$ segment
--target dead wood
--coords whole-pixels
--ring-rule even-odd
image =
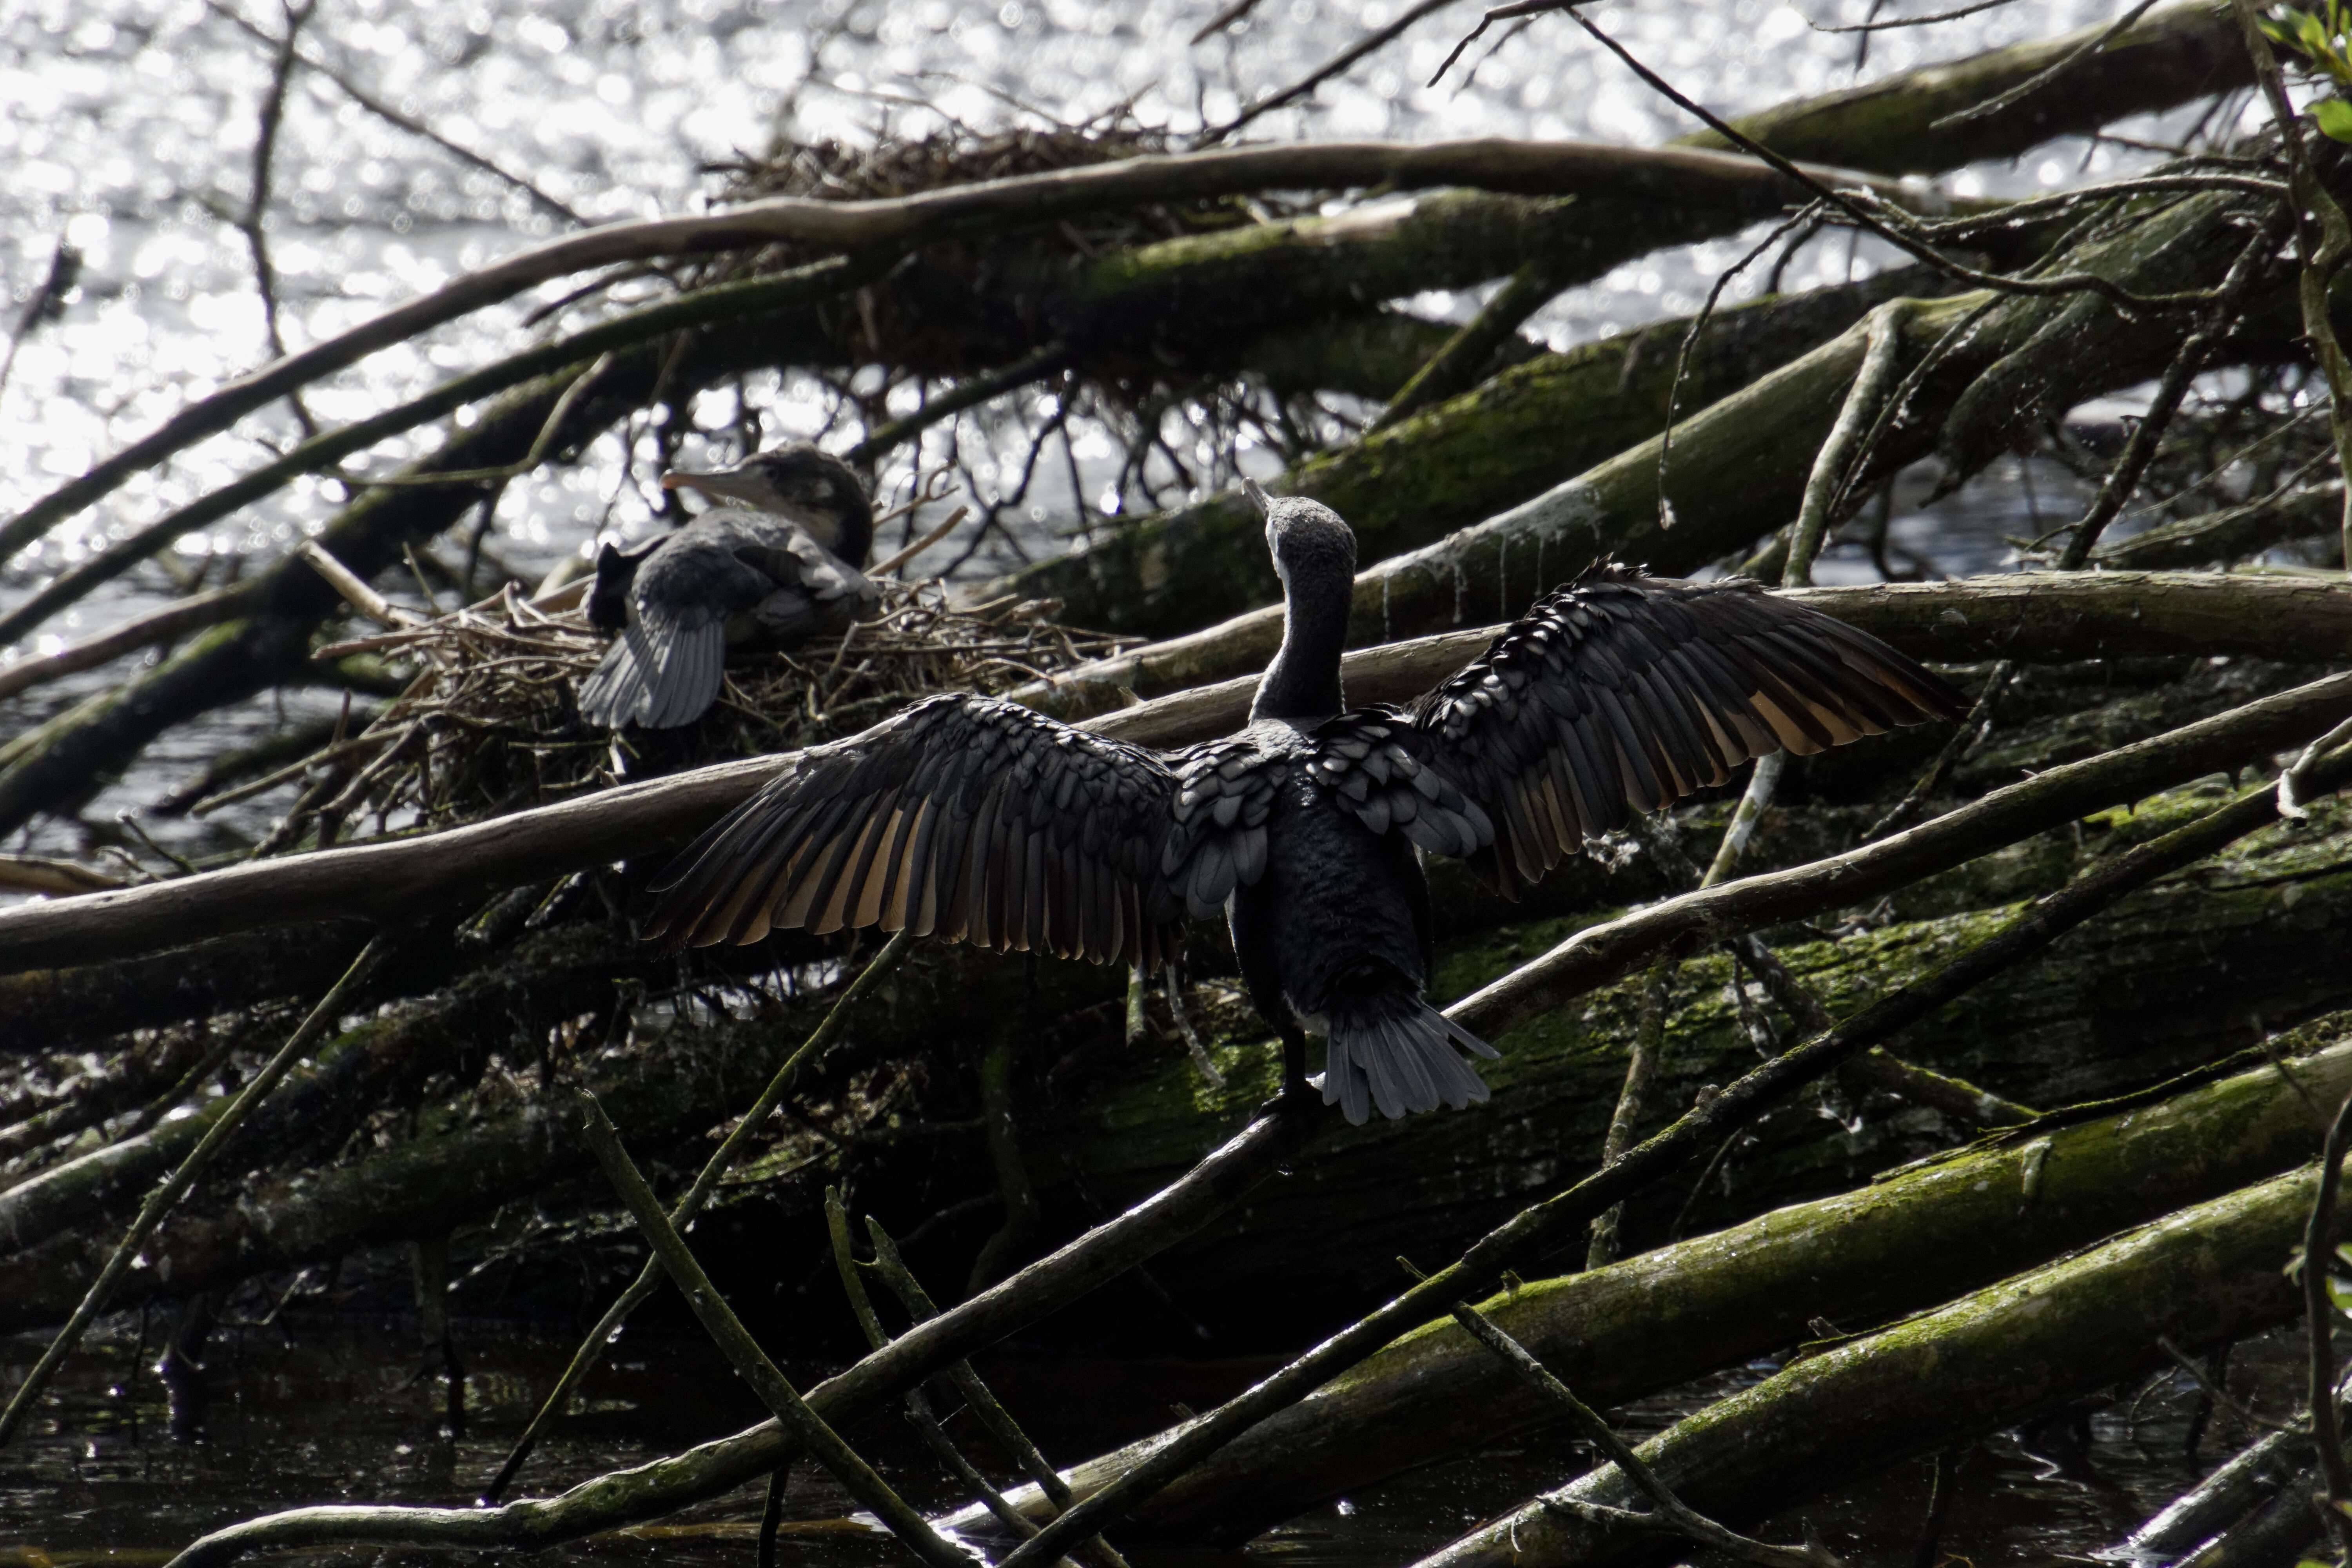
[[[1823,1316],[1853,1327],[1898,1317],[2278,1173],[2314,1155],[2322,1133],[2311,1102],[2332,1103],[2352,1086],[2352,1045],[2339,1044],[2094,1120],[2021,1128],[1835,1196],[1775,1210],[1748,1223],[1601,1269],[1528,1283],[1488,1300],[1481,1309],[1600,1407],[1627,1403],[1810,1336],[1809,1321]],[[1270,1418],[1175,1483],[1136,1515],[1130,1526],[1158,1538],[1234,1545],[1324,1500],[1468,1447],[1499,1442],[1555,1418],[1443,1319],[1415,1330],[1301,1403]],[[1156,1436],[1071,1468],[1067,1480],[1087,1496],[1156,1447]],[[2329,1039],[2344,1024],[2340,1015],[2296,1036],[2296,1040]],[[1033,1488],[1012,1500],[1045,1518]],[[959,1528],[985,1528],[970,1510],[949,1521]]]
[[[1795,517],[1811,466],[1866,355],[1870,334],[1861,324],[1679,421],[1661,488],[1663,436],[1652,437],[1470,527],[1404,514],[1379,544],[1385,558],[1359,574],[1349,637],[1362,647],[1515,611],[1534,592],[1610,553],[1670,574],[1696,571]],[[1903,317],[1902,365],[1916,368],[1944,345],[1934,369],[1874,439],[1857,489],[1930,451],[1941,453],[1954,485],[2079,401],[2153,376],[2173,359],[2187,322],[2132,319],[2095,297],[2011,297],[1969,294],[1927,302]],[[2238,193],[2204,193],[2159,208],[2069,251],[2070,265],[2151,294],[2212,285],[2243,249],[2242,226],[2259,218],[2262,200]],[[1071,584],[1063,596],[1105,605],[1166,594],[1193,613],[1235,612],[1271,596],[1267,581],[1186,550],[1190,535],[1179,526],[1129,553],[1115,535],[1038,579]],[[1268,606],[1193,635],[1193,647],[1232,647],[1234,666],[1204,668],[1197,679],[1242,668],[1278,638],[1279,609]],[[2254,292],[2263,327],[2234,345],[2235,353],[2273,353],[2290,331],[2291,292],[2276,279]],[[1394,468],[1418,430],[1444,431],[1443,406],[1381,436],[1383,462]],[[1184,514],[1213,542],[1225,512],[1209,506]]]
[[[119,958],[181,942],[192,930],[219,935],[290,921],[320,919],[385,919],[682,843],[767,780],[785,759],[759,757],[522,812],[428,837],[322,851],[126,890],[27,905],[0,912],[0,973],[108,954]],[[2185,740],[2179,773],[2161,753],[2139,753],[2118,765],[2137,794],[2245,761],[2293,740],[2305,710],[2333,712],[2337,689],[2327,686],[2286,707],[2249,709],[2243,721]],[[1225,732],[1243,700],[1237,688],[1183,695],[1086,721],[1088,729],[1152,744],[1179,743]],[[1960,588],[1812,590],[1826,609],[1846,595],[1909,610],[1906,638],[1927,635],[1930,657],[1955,653],[1941,617]],[[1359,700],[1385,694],[1371,674],[1382,661],[1356,655],[1348,667]],[[2336,590],[2297,585],[2298,604],[2334,606]],[[2133,623],[2119,596],[2114,614],[2100,618],[2120,631]],[[1997,588],[2021,614],[2033,610],[2034,595],[2006,596]],[[2111,803],[2095,788],[2080,811]],[[1398,696],[1426,687],[1418,676]],[[2153,764],[2153,774],[2137,771],[2143,758]]]
[[[2294,1241],[2312,1200],[2316,1174],[2306,1169],[2179,1211],[2079,1256],[2009,1279],[1895,1327],[1803,1357],[1768,1380],[1679,1423],[1636,1451],[1690,1503],[1715,1517],[1749,1521],[1793,1504],[1840,1480],[2000,1428],[2168,1363],[2159,1339],[2192,1347],[2221,1343],[2292,1319],[2299,1304],[2276,1259]],[[1540,1498],[1423,1559],[1420,1568],[1551,1567],[1654,1561],[1657,1537],[1582,1513],[1578,1505],[1628,1506],[1631,1486],[1612,1468],[1595,1472]]]
[[[913,247],[941,237],[1045,223],[1109,206],[1204,199],[1272,189],[1337,190],[1377,185],[1407,192],[1452,185],[1525,195],[1606,195],[1663,206],[1767,211],[1796,192],[1784,177],[1744,155],[1678,149],[1645,150],[1578,143],[1480,139],[1436,143],[1339,142],[1153,155],[875,200],[841,203],[777,196],[708,216],[614,224],[533,246],[240,379],[184,409],[157,428],[0,526],[0,555],[11,555],[146,468],[274,400],[386,347],[550,279],[618,263],[788,243],[837,253]],[[1899,205],[1913,198],[1899,184],[1824,168],[1823,177],[1877,190]]]
[[[1937,584],[1890,584],[1786,591],[1921,658],[1953,664],[1999,658],[2034,663],[2151,656],[2242,656],[2288,661],[2333,662],[2352,646],[2352,592],[2326,579],[2105,572],[2095,574],[2018,573]],[[1280,616],[1255,612],[1198,633],[1145,646],[1015,691],[1015,699],[1067,721],[1122,712],[1128,691],[1157,701],[1128,712],[1126,737],[1159,743],[1161,733],[1192,739],[1239,724],[1256,675],[1280,643]],[[1350,701],[1407,701],[1477,655],[1508,624],[1500,622],[1390,643],[1349,655],[1343,668]],[[1568,578],[1580,563],[1562,562],[1550,578],[1528,574],[1529,596]]]

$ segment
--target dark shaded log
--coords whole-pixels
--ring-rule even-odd
[[[662,962],[650,947],[588,927],[572,926],[529,938],[509,953],[437,995],[365,1021],[320,1047],[313,1064],[293,1073],[218,1158],[216,1179],[297,1152],[315,1157],[331,1152],[353,1127],[376,1110],[414,1101],[415,1088],[436,1072],[472,1078],[492,1052],[520,1040],[530,1056],[544,1055],[543,1033],[559,1021],[610,1008],[617,982],[651,971]],[[0,1194],[0,1234],[10,1249],[23,1251],[70,1228],[106,1228],[196,1143],[229,1103],[216,1098],[194,1111],[39,1173]]]
[[[2336,1045],[2104,1118],[2018,1130],[1830,1198],[1773,1211],[1749,1222],[1598,1270],[1533,1282],[1482,1302],[1480,1309],[1599,1409],[1623,1404],[1811,1337],[1810,1321],[1826,1316],[1855,1331],[1979,1288],[2188,1205],[2210,1200],[2313,1157],[2325,1130],[2324,1112],[2352,1089],[2352,1045]],[[1153,1500],[1129,1525],[1151,1536],[1232,1546],[1322,1501],[1413,1467],[1506,1440],[1559,1417],[1449,1320],[1426,1325],[1250,1432]],[[1158,1443],[1156,1436],[1070,1469],[1072,1489],[1088,1495]],[[2343,1033],[2338,1015],[2274,1045],[2287,1047]],[[1024,1510],[1045,1516],[1033,1487],[1013,1495]],[[988,1523],[969,1509],[950,1522],[985,1531]]]
[[[711,767],[425,837],[300,855],[129,890],[24,905],[0,913],[0,973],[104,952],[120,957],[178,943],[194,929],[223,934],[306,919],[388,918],[682,843],[771,778],[782,758],[761,758]],[[2182,731],[2177,745],[2147,747],[2053,774],[2017,801],[2017,838],[2062,820],[2219,769],[2233,768],[2306,739],[2352,704],[2352,680],[2317,685]],[[1223,724],[1204,725],[1187,706],[1188,696],[1086,721],[1090,730],[1159,744],[1221,733]],[[1942,868],[1908,862],[1895,885]],[[2045,784],[2057,816],[2044,821],[2035,802]],[[1940,834],[1914,829],[1904,845],[1943,843]],[[1935,601],[1912,599],[1924,613]],[[1998,846],[1969,845],[1970,854]]]
[[[2282,543],[2334,536],[2341,523],[2343,506],[2341,484],[2327,483],[2275,499],[2259,500],[2208,513],[2160,522],[2137,534],[2103,545],[2094,559],[2109,569],[2158,570],[2232,563],[2256,556]]]
[[[2147,656],[2238,657],[2331,663],[2352,648],[2352,590],[2328,579],[2145,573],[2010,574],[1937,584],[1890,584],[1780,591],[1925,659],[1958,664],[1998,658],[2032,663]],[[1280,644],[1280,616],[1253,614],[1201,633],[1139,648],[1017,689],[1014,698],[1066,721],[1123,710],[1126,692],[1169,702],[1153,706],[1171,718],[1181,711],[1186,738],[1238,725],[1247,710],[1256,674]],[[1507,623],[1499,622],[1392,643],[1351,655],[1342,668],[1349,701],[1402,701],[1420,693],[1480,653]],[[1134,739],[1158,735],[1158,727],[1123,731]]]
[[[1895,1327],[1800,1360],[1767,1380],[1686,1418],[1636,1450],[1690,1506],[1726,1521],[1748,1521],[1782,1510],[1839,1482],[2011,1425],[2168,1363],[2158,1339],[2193,1348],[2227,1342],[2294,1318],[2301,1300],[2277,1261],[2298,1237],[2317,1183],[2307,1169],[2183,1210],[2079,1256],[2014,1278]],[[1523,1506],[1423,1559],[1418,1568],[1542,1568],[1669,1561],[1672,1542],[1538,1502]],[[1563,1499],[1625,1509],[1635,1498],[1613,1466],[1563,1488]]]
[[[2352,908],[2352,873],[2325,831],[2265,837],[2129,899],[2096,923],[1909,1028],[1894,1049],[1903,1058],[2032,1105],[2073,1104],[2189,1070],[2300,1020],[2352,1004],[2352,979],[2327,958]],[[1640,1007],[1640,969],[1626,978],[1486,1032],[1505,1056],[1481,1068],[1496,1097],[1472,1115],[1423,1117],[1345,1133],[1222,1230],[1171,1258],[1166,1282],[1186,1310],[1234,1346],[1293,1343],[1381,1300],[1396,1286],[1395,1256],[1439,1260],[1590,1163],[1601,1145]],[[1064,1166],[1111,1208],[1181,1170],[1277,1086],[1276,1061],[1236,995],[1215,1016],[1236,1044],[1213,1054],[1229,1087],[1213,1091],[1172,1052],[1146,1078],[1123,1073],[1074,1095],[1049,1143],[1032,1141],[1033,1176],[1042,1194],[1075,1207]],[[1729,1188],[1706,1194],[1693,1213],[1698,1224],[1846,1187],[1943,1138],[1946,1123],[1876,1101],[1850,1134],[1823,1140],[1817,1108],[1799,1105],[1768,1117],[1732,1163]],[[1776,933],[1775,951],[1838,1017],[1897,991],[2015,915],[2009,905],[1847,931],[1827,942],[1797,931]],[[1727,993],[1728,961],[1714,951],[1693,959],[1674,996],[1673,1033],[1643,1135],[1738,1070],[1752,1047]],[[2086,818],[2080,848],[2064,834],[2042,841],[2037,879],[2053,888],[2077,880],[2221,798],[2218,790],[2191,790]],[[1443,948],[1433,992],[1459,997],[1575,932],[1590,917],[1563,916]],[[1652,1193],[1625,1222],[1633,1245],[1655,1244],[1688,1191]],[[1265,1300],[1265,1280],[1285,1281],[1279,1307]]]

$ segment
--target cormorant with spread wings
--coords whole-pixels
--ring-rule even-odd
[[[666,874],[648,934],[677,944],[757,941],[773,928],[907,930],[988,947],[1155,968],[1179,950],[1184,920],[1225,915],[1253,1003],[1284,1041],[1286,1093],[1306,1093],[1307,1036],[1328,1041],[1321,1094],[1352,1122],[1486,1100],[1488,1091],[1468,1058],[1496,1053],[1423,1001],[1433,951],[1429,896],[1416,852],[1467,858],[1509,898],[1582,845],[1780,748],[1805,755],[1900,725],[1961,716],[1967,703],[1948,683],[1875,638],[1742,580],[1685,583],[1604,564],[1542,597],[1474,661],[1406,708],[1345,708],[1339,676],[1353,590],[1355,538],[1335,512],[1307,499],[1269,499],[1253,484],[1286,598],[1285,637],[1260,681],[1246,728],[1226,738],[1167,752],[1089,733],[997,698],[934,696],[859,735],[812,749],[689,847]]]

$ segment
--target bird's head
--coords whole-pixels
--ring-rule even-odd
[[[731,467],[703,472],[673,470],[661,478],[665,489],[693,489],[710,497],[783,517],[807,529],[819,543],[853,566],[865,566],[874,536],[870,500],[854,470],[840,458],[806,442],[793,442],[756,454]]]
[[[1287,589],[1297,580],[1350,582],[1355,574],[1356,541],[1349,525],[1330,508],[1306,498],[1269,496],[1255,480],[1244,480],[1244,489],[1265,517],[1266,542],[1276,571]]]

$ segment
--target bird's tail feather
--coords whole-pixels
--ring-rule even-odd
[[[1457,1110],[1488,1100],[1489,1089],[1462,1051],[1490,1059],[1500,1055],[1494,1047],[1423,1001],[1414,990],[1402,987],[1359,991],[1331,1006],[1323,1097],[1326,1103],[1339,1103],[1350,1124],[1362,1124],[1375,1107],[1387,1119],[1436,1109],[1441,1103]]]
[[[633,619],[609,646],[602,662],[580,688],[579,707],[589,722],[616,728],[632,721],[650,729],[678,727],[695,721],[715,701],[722,682],[726,647],[724,622],[715,621],[693,627],[658,620]]]

